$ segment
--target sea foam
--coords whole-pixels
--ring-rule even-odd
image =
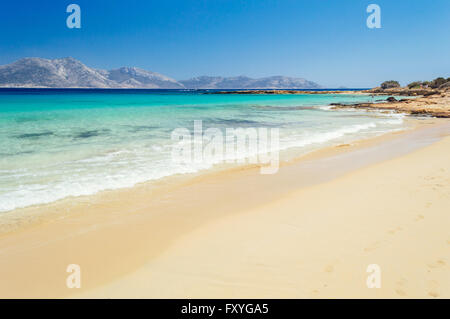
[[[367,101],[367,97],[360,95],[325,95],[274,96],[204,95],[192,92],[135,94],[96,93],[87,93],[53,95],[49,93],[29,95],[0,96],[0,165],[0,211],[8,211],[28,206],[49,203],[65,198],[95,194],[101,191],[131,187],[139,183],[157,180],[171,175],[196,173],[210,169],[221,162],[190,163],[186,165],[171,161],[171,151],[174,143],[171,139],[171,132],[178,127],[192,127],[195,120],[204,120],[206,128],[213,127],[223,130],[230,127],[280,128],[279,152],[294,150],[299,155],[321,147],[376,135],[402,127],[404,116],[360,111],[342,111],[328,110],[326,106],[332,102],[350,103]],[[255,155],[250,153],[235,154],[235,160]],[[33,121],[17,121],[24,118],[33,118]],[[324,106],[324,111],[318,108]]]

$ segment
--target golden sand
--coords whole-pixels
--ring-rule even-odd
[[[321,151],[284,166],[275,175],[259,175],[257,167],[204,175],[188,180],[162,182],[156,187],[146,183],[127,190],[106,192],[93,196],[60,201],[53,204],[21,210],[1,216],[8,224],[0,238],[0,297],[150,297],[154,298],[269,297],[279,298],[374,297],[398,298],[419,297],[450,297],[450,152],[449,121],[423,121],[419,129]],[[68,264],[80,264],[82,288],[68,289],[66,284]],[[369,264],[378,264],[381,270],[381,288],[366,288],[367,268]],[[23,223],[30,216],[36,216],[31,222]]]

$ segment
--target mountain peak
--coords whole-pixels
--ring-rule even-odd
[[[280,75],[261,78],[253,78],[243,75],[233,77],[211,76],[199,76],[188,80],[178,81],[162,74],[135,67],[122,67],[111,70],[92,69],[73,57],[67,57],[56,59],[49,59],[34,57],[20,59],[11,64],[0,66],[0,87],[38,87],[61,88],[127,88],[192,89],[300,89],[320,88],[319,84],[300,78],[285,77]]]
[[[54,59],[54,60],[58,60],[72,62],[77,62],[81,63],[80,61],[74,58],[69,56],[70,57],[66,57],[58,59]]]
[[[241,75],[239,76],[230,77],[210,76],[199,76],[191,79],[180,81],[186,88],[201,89],[312,89],[321,88],[321,86],[314,82],[301,78],[297,78],[281,76],[279,75],[260,78],[251,78],[247,76]]]
[[[0,87],[38,87],[61,88],[184,88],[184,86],[173,79],[157,73],[134,67],[124,67],[109,71],[103,70],[99,70],[88,67],[78,60],[72,57],[67,57],[55,59],[49,59],[34,57],[29,57],[20,59],[13,63],[6,65],[0,66]]]

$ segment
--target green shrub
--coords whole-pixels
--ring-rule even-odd
[[[399,88],[400,86],[399,82],[398,81],[390,80],[391,81],[386,81],[381,84],[381,88],[383,89],[394,88]]]
[[[437,78],[432,81],[431,80],[430,87],[433,88],[438,88],[442,85],[448,81],[442,77],[439,77]]]
[[[409,89],[418,88],[422,88],[423,86],[423,82],[419,81],[414,81],[407,85]]]

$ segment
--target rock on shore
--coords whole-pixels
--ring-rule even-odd
[[[398,112],[414,115],[425,115],[442,118],[450,118],[450,88],[434,89],[407,89],[403,88],[389,89],[384,90],[380,88],[375,88],[375,89],[364,91],[366,93],[376,95],[385,95],[414,96],[415,98],[402,99],[398,100],[393,97],[387,99],[387,102],[373,103],[361,103],[350,105],[334,105],[334,109],[345,108],[357,108],[368,109],[391,110]]]

